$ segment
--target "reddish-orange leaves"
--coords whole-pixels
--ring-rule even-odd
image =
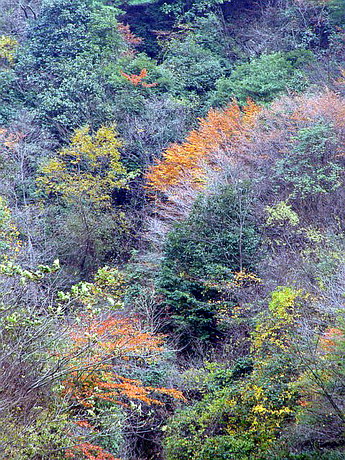
[[[119,460],[121,459],[116,459],[113,455],[107,452],[99,446],[94,445],[88,442],[85,442],[72,448],[66,451],[65,456],[67,458],[73,459],[80,458],[81,453],[86,459],[91,460]]]
[[[320,339],[320,345],[322,350],[327,352],[331,352],[335,350],[337,345],[342,340],[344,340],[344,334],[342,330],[338,328],[327,328],[323,334]]]
[[[94,430],[94,427],[86,420],[80,420],[73,422],[78,426],[82,428],[86,428],[92,430]]]
[[[78,318],[82,321],[82,325],[76,325],[71,332],[71,336],[73,340],[78,347],[88,343],[93,342],[93,351],[102,352],[116,352],[117,356],[122,358],[130,353],[140,354],[144,351],[161,350],[163,340],[161,336],[154,336],[147,332],[142,331],[138,322],[134,319],[123,318],[115,316],[104,319],[93,319],[86,315],[82,315]]]
[[[123,401],[134,400],[138,400],[149,405],[155,404],[160,405],[164,404],[152,394],[165,394],[174,398],[183,399],[181,393],[177,390],[162,388],[158,388],[143,386],[139,380],[129,379],[109,371],[110,366],[102,366],[98,365],[96,369],[93,365],[90,369],[83,372],[78,371],[74,372],[63,382],[65,389],[64,393],[71,396],[74,401],[86,408],[90,408],[94,406],[97,400],[107,401],[125,406],[128,405]],[[100,367],[104,367],[103,371]]]
[[[128,24],[126,25],[122,23],[118,23],[117,28],[125,42],[129,45],[136,46],[140,45],[143,41],[144,40],[140,37],[136,35],[130,30],[130,26]]]
[[[139,86],[139,85],[143,87],[148,88],[157,86],[158,83],[147,83],[142,80],[147,77],[148,73],[146,69],[144,67],[138,75],[132,74],[130,75],[125,73],[121,71],[121,75],[126,78],[129,82],[135,86]]]
[[[154,359],[155,355],[162,352],[162,338],[141,330],[139,322],[133,319],[121,318],[114,316],[101,320],[85,315],[79,318],[79,325],[75,326],[71,332],[72,346],[72,359],[74,363],[74,368],[63,382],[65,395],[69,395],[75,402],[84,407],[93,407],[97,400],[104,400],[125,405],[127,400],[139,400],[147,404],[162,404],[154,394],[168,395],[174,398],[183,398],[181,393],[172,389],[148,387],[143,385],[140,381],[124,377],[116,370],[120,368],[125,369],[131,360],[137,362]]]
[[[14,133],[9,132],[7,129],[1,128],[0,129],[0,145],[2,144],[9,149],[14,150],[18,143],[25,137],[23,133],[20,132]]]
[[[148,188],[154,191],[165,192],[169,187],[176,186],[187,172],[192,178],[191,182],[196,188],[203,184],[204,173],[206,163],[206,169],[212,165],[212,154],[214,154],[222,148],[226,148],[227,143],[233,138],[242,133],[247,128],[251,127],[260,109],[255,103],[248,101],[247,105],[242,111],[236,102],[232,103],[223,110],[211,110],[205,119],[200,119],[198,128],[190,132],[183,144],[172,144],[163,154],[163,158],[156,163],[148,172],[146,176],[147,180]]]

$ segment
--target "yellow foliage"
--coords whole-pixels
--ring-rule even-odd
[[[65,204],[70,204],[82,201],[86,201],[93,205],[99,206],[109,206],[111,202],[111,194],[115,188],[125,188],[129,176],[120,161],[120,154],[119,149],[122,145],[114,124],[110,126],[104,126],[97,130],[95,134],[90,134],[90,127],[86,126],[76,130],[71,139],[70,145],[60,150],[57,155],[41,168],[41,175],[37,180],[40,189],[47,194],[53,194],[60,197]]]
[[[1,36],[0,37],[0,60],[4,60],[7,64],[12,65],[14,64],[14,58],[16,49],[18,45],[18,44],[17,40],[9,36],[3,35]]]
[[[249,272],[245,269],[242,270],[238,272],[235,272],[234,277],[234,282],[236,286],[241,287],[245,286],[249,284],[257,284],[262,282],[262,280],[254,273]]]
[[[263,315],[261,319],[258,323],[253,334],[252,349],[257,355],[263,353],[268,354],[276,352],[274,351],[286,352],[289,348],[289,329],[296,321],[298,314],[295,309],[296,299],[302,294],[301,291],[286,287],[281,287],[272,292],[268,315]]]
[[[267,212],[268,216],[266,220],[267,225],[270,226],[284,225],[288,223],[293,226],[299,225],[299,217],[297,213],[292,210],[291,205],[287,205],[286,201],[281,201],[273,206],[268,206],[264,209]]]
[[[294,319],[294,313],[295,312],[291,311],[295,304],[296,298],[301,295],[301,291],[297,291],[291,288],[287,287],[283,287],[275,290],[272,294],[271,300],[269,304],[269,308],[273,315],[278,319],[284,320],[290,322]]]
[[[279,376],[271,378],[267,376],[266,386],[264,387],[254,382],[260,381],[260,377],[255,370],[253,376],[242,388],[240,393],[232,399],[226,402],[228,407],[233,409],[233,417],[229,417],[229,422],[227,426],[227,433],[234,436],[252,437],[258,444],[262,450],[267,450],[276,439],[277,433],[288,416],[293,413],[292,407],[294,400],[294,393],[287,389],[281,391],[273,401],[270,391],[270,384],[273,387],[279,383]]]
[[[19,238],[19,233],[15,225],[12,220],[12,216],[10,210],[6,204],[5,200],[0,196],[0,242],[1,258],[2,260],[13,259],[20,250],[21,246],[21,242]]]

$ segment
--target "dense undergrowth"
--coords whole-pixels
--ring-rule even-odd
[[[344,428],[345,416],[344,217],[345,93],[345,7],[342,0],[177,0],[0,0],[0,458],[19,460],[71,459],[108,460],[339,460],[345,458]]]

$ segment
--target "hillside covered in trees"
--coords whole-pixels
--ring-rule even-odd
[[[8,460],[345,460],[345,198],[345,0],[0,0],[0,459]]]

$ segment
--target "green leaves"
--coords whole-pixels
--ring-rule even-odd
[[[16,68],[17,82],[27,106],[31,107],[41,122],[61,140],[65,140],[71,130],[89,122],[93,126],[99,126],[113,118],[113,110],[109,102],[109,95],[104,66],[117,59],[120,49],[125,45],[117,29],[117,9],[87,0],[78,0],[72,3],[65,0],[46,1],[37,20],[31,24],[25,44],[20,51]]]
[[[229,3],[229,1],[223,0],[176,0],[178,1],[170,0],[166,0],[161,9],[167,14],[173,15],[176,19],[183,20],[191,21],[196,18],[200,15],[211,10],[215,7],[224,3]]]
[[[332,126],[326,123],[319,122],[315,124],[299,130],[293,140],[291,155],[287,155],[276,163],[275,170],[276,174],[279,175],[282,182],[281,186],[287,188],[290,192],[291,198],[304,198],[322,194],[330,193],[338,189],[342,185],[341,177],[343,169],[341,163],[341,155],[337,156],[336,152],[338,148],[336,135]]]
[[[345,22],[345,6],[343,1],[341,0],[331,0],[328,2],[329,6],[331,21],[335,24],[341,27],[344,26]]]
[[[289,312],[295,305],[295,300],[300,293],[291,288],[285,287],[273,291],[268,313],[257,318],[258,323],[252,338],[252,354],[246,359],[241,359],[227,368],[225,363],[207,363],[204,368],[187,372],[184,377],[192,379],[190,383],[201,395],[195,403],[179,412],[170,420],[166,433],[165,445],[167,460],[228,460],[232,459],[237,460],[262,459],[270,458],[279,433],[287,422],[293,418],[296,408],[297,392],[289,386],[294,377],[295,363],[287,347],[283,348],[281,344],[289,342],[293,336]],[[275,354],[267,353],[267,345],[275,348]]]
[[[264,54],[257,58],[252,59],[250,62],[237,65],[234,69],[229,77],[223,77],[218,80],[216,84],[216,90],[211,98],[212,105],[222,105],[227,102],[232,97],[236,98],[240,104],[245,104],[248,98],[260,103],[269,103],[288,90],[301,91],[307,87],[307,79],[304,73],[299,69],[292,56],[288,53],[283,53],[279,52],[266,55]],[[311,54],[306,52],[305,59],[310,59]]]
[[[245,187],[236,189],[225,187],[214,194],[203,196],[197,201],[189,217],[185,222],[178,224],[168,237],[165,248],[159,283],[161,290],[165,297],[164,303],[172,314],[174,326],[187,337],[191,335],[204,339],[216,338],[220,330],[216,325],[215,315],[220,304],[229,304],[230,308],[234,301],[223,297],[219,289],[222,281],[232,279],[234,272],[245,267],[252,267],[255,263],[255,256],[259,243],[259,236],[251,219],[250,206],[250,191]]]

